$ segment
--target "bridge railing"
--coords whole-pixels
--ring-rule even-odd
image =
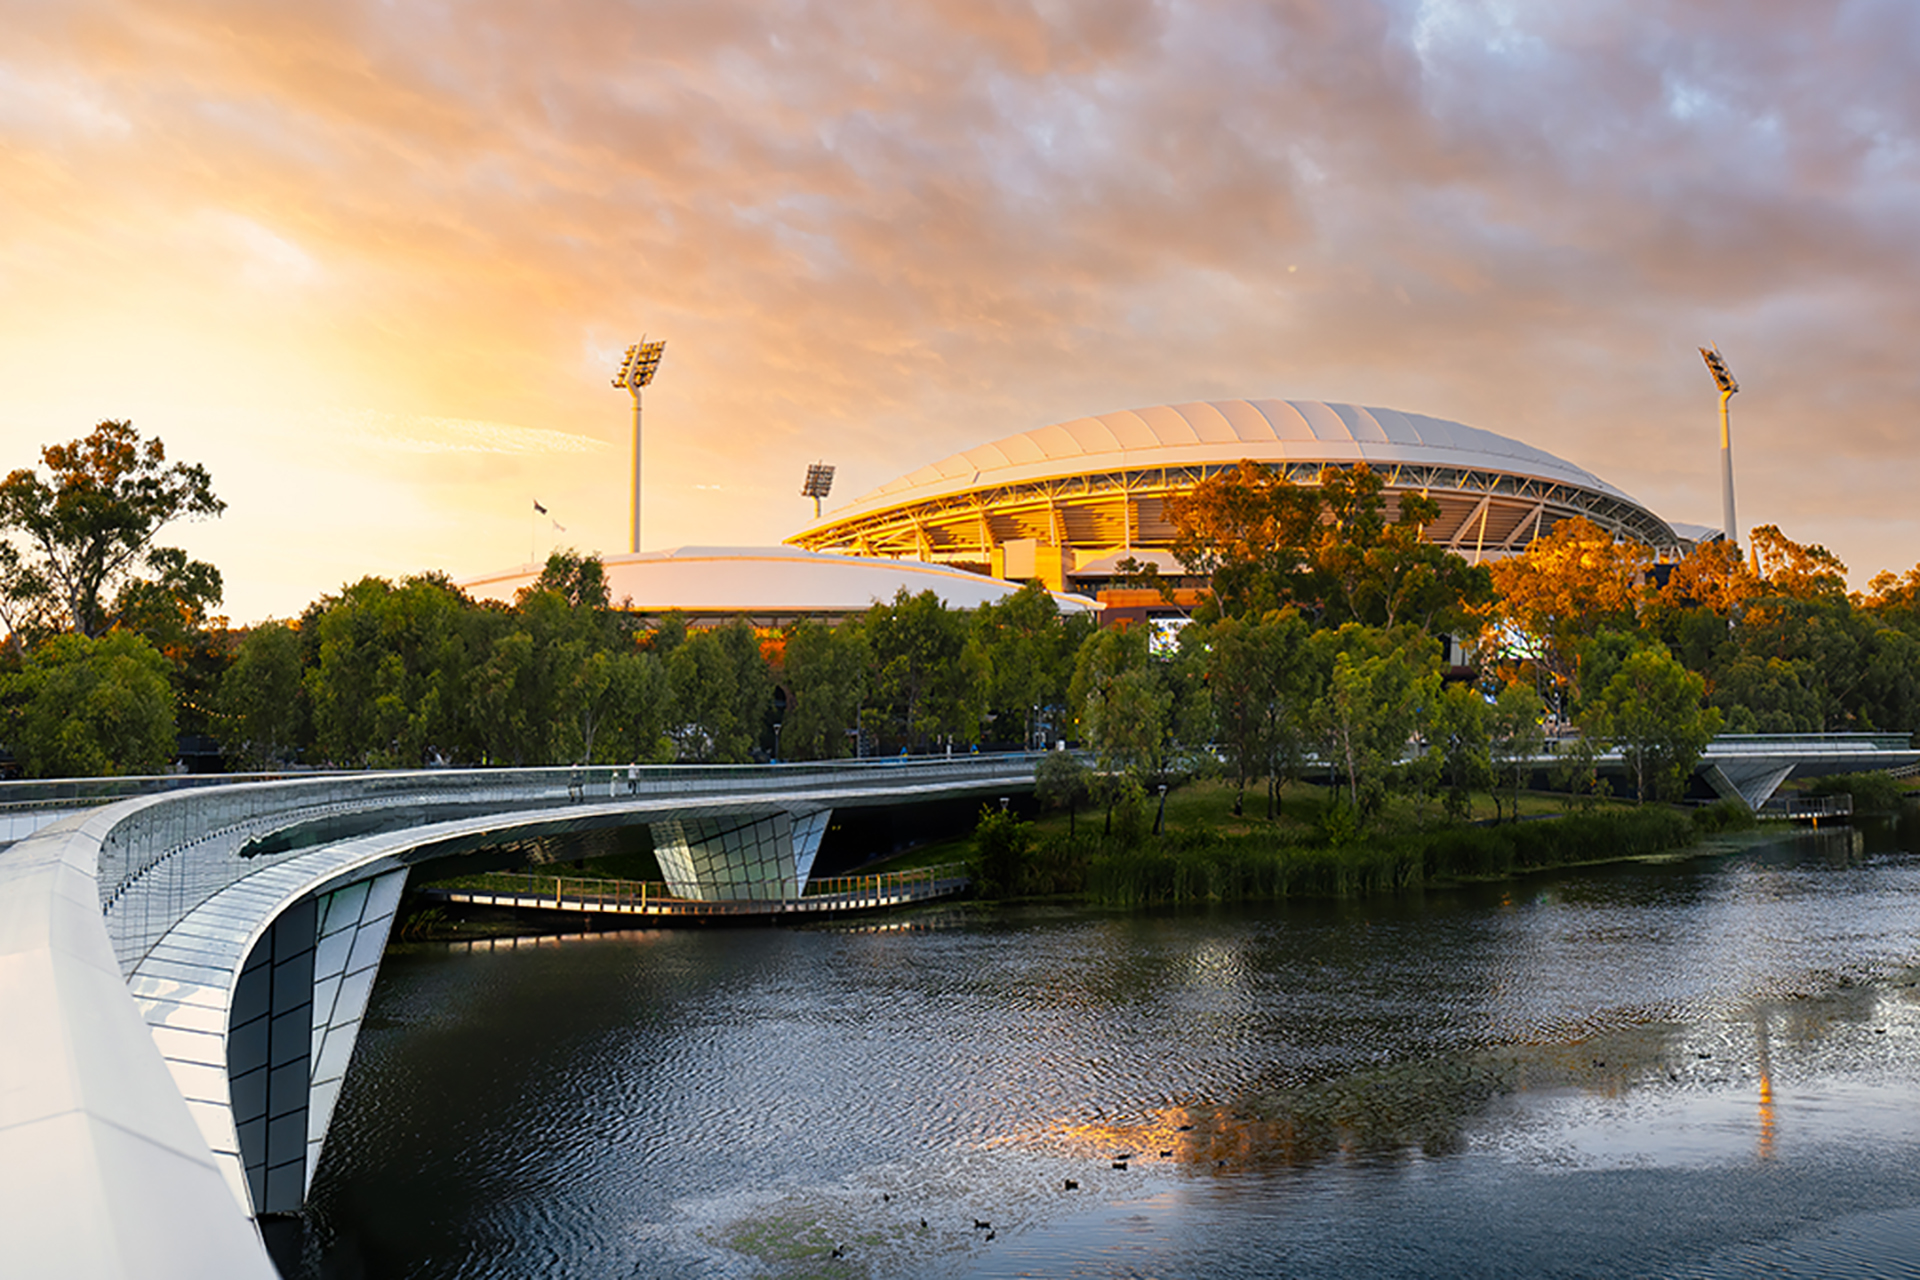
[[[1906,752],[1913,749],[1913,736],[1908,734],[1854,733],[1826,734],[1723,734],[1715,737],[1706,747],[1706,754],[1767,754],[1810,751],[1822,754],[1853,752],[1865,754],[1888,752]]]
[[[1010,753],[770,765],[614,766],[457,770],[285,777],[136,796],[100,840],[98,879],[101,904],[122,967],[134,965],[187,912],[244,877],[331,838],[319,833],[271,853],[242,858],[241,851],[264,835],[354,811],[392,810],[397,822],[428,823],[436,806],[493,806],[502,811],[664,798],[697,803],[701,796],[805,798],[809,792],[905,780],[915,785],[1019,785],[1030,777],[1038,754]]]

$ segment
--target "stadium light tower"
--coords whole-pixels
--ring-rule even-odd
[[[642,342],[628,346],[613,385],[630,391],[633,405],[633,445],[630,529],[630,552],[639,553],[641,536],[641,449],[642,389],[651,383],[659,366],[664,349],[664,341],[648,343],[643,337]]]
[[[800,496],[813,498],[816,520],[821,515],[821,500],[829,494],[832,484],[836,467],[832,465],[817,462],[809,465]]]
[[[1699,349],[1720,391],[1720,428],[1723,493],[1724,536],[1729,545],[1738,545],[1728,411],[1730,397],[1740,389],[1715,344],[1711,347]]]

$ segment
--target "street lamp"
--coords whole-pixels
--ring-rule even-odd
[[[1730,397],[1740,389],[1715,344],[1711,347],[1699,349],[1720,391],[1720,427],[1723,493],[1724,538],[1730,545],[1738,545],[1731,453],[1728,408]]]
[[[648,343],[643,338],[642,342],[628,346],[613,386],[630,390],[633,404],[633,446],[630,530],[630,552],[637,553],[640,549],[641,527],[641,446],[642,390],[653,380],[664,351],[664,341]]]

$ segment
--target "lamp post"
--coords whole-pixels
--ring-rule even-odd
[[[633,407],[633,434],[632,487],[630,517],[630,552],[639,553],[641,534],[641,449],[642,389],[653,380],[664,351],[664,341],[648,343],[643,338],[642,342],[628,346],[613,385],[630,390]]]
[[[1738,545],[1729,426],[1729,403],[1731,396],[1740,389],[1719,351],[1716,345],[1699,349],[1720,391],[1720,429],[1723,493],[1724,538],[1731,545]]]

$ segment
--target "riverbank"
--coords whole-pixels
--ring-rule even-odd
[[[1523,820],[1500,823],[1448,820],[1431,805],[1405,804],[1382,813],[1369,830],[1357,832],[1338,821],[1344,812],[1321,788],[1294,788],[1284,795],[1275,821],[1232,813],[1231,789],[1202,781],[1169,795],[1162,833],[1151,834],[1151,814],[1089,815],[1085,822],[1066,814],[1028,821],[1011,814],[985,814],[975,834],[974,868],[981,894],[1001,901],[1054,896],[1120,909],[1170,905],[1363,897],[1424,887],[1504,878],[1515,874],[1675,852],[1693,847],[1705,836],[1753,826],[1753,817],[1738,806],[1722,804],[1696,808],[1599,804],[1568,811],[1557,797],[1526,793],[1503,799]]]

